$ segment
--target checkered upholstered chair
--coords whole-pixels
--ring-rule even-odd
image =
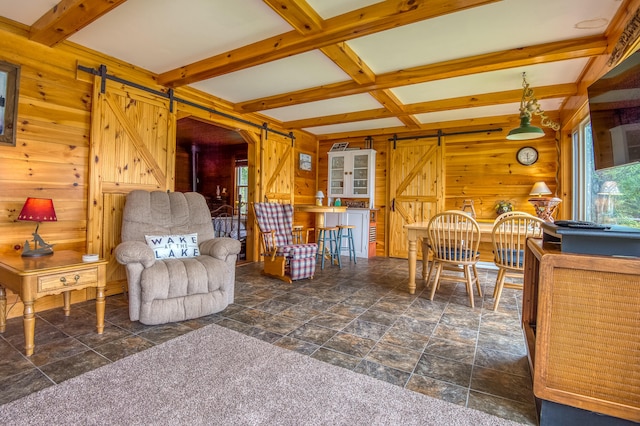
[[[289,204],[267,203],[254,203],[252,204],[260,234],[262,256],[264,256],[264,274],[276,277],[287,282],[314,277],[315,271],[317,243],[293,243],[293,206]]]

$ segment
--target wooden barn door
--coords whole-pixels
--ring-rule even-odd
[[[126,275],[123,267],[116,262],[112,254],[120,239],[123,207],[127,193],[135,189],[156,190],[174,190],[175,138],[175,115],[169,112],[168,100],[147,92],[107,80],[105,92],[101,93],[101,80],[97,77],[94,84],[91,128],[90,171],[88,200],[87,249],[89,253],[97,253],[110,261],[107,270],[107,294],[120,292],[126,282]]]
[[[292,139],[281,135],[263,130],[261,135],[260,154],[260,168],[258,186],[260,193],[257,201],[268,201],[294,204],[294,150]]]
[[[417,139],[408,141],[397,141],[395,148],[390,149],[389,178],[391,209],[389,216],[389,257],[408,258],[408,249],[407,234],[404,225],[417,222],[427,221],[436,213],[442,210],[444,205],[444,188],[443,147],[438,145],[438,140]]]

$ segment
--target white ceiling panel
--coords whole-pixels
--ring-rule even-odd
[[[29,26],[36,22],[38,18],[54,7],[60,1],[56,0],[0,0],[0,15],[15,21]]]
[[[349,80],[349,76],[319,51],[313,51],[242,70],[192,84],[195,88],[232,102],[240,102],[287,92],[295,91],[317,86]]]
[[[381,2],[383,0],[307,0],[307,2],[323,19],[327,19],[373,4]]]
[[[342,28],[332,28],[330,22],[317,22],[329,34],[342,34],[353,51],[332,49],[326,54],[319,49],[327,42],[323,33],[296,34],[287,19],[299,25],[305,21],[304,8],[296,11],[280,3],[256,0],[127,0],[97,19],[88,14],[87,25],[75,34],[59,29],[68,40],[158,74],[183,67],[207,58],[213,78],[191,83],[193,87],[233,104],[256,100],[266,109],[255,111],[280,123],[337,115],[342,123],[305,129],[318,135],[395,128],[415,133],[415,126],[406,126],[397,116],[406,114],[407,106],[432,101],[436,110],[452,104],[452,99],[522,89],[522,73],[526,72],[531,88],[577,82],[591,58],[584,55],[584,49],[566,55],[536,56],[527,65],[409,85],[432,75],[428,69],[411,73],[411,81],[401,73],[378,80],[380,75],[410,68],[444,63],[440,69],[457,66],[446,61],[467,59],[486,54],[495,54],[497,58],[508,57],[508,50],[596,35],[607,36],[609,23],[623,3],[627,8],[629,0],[504,0],[405,25],[352,39],[346,34],[361,34],[369,28],[397,24],[398,17],[387,20],[388,10],[380,10],[381,0],[307,0],[313,19],[318,15],[325,21],[363,7],[367,16],[381,16],[381,22],[358,28],[358,19],[341,23]],[[0,16],[30,26],[59,3],[70,7],[61,9],[68,22],[82,21],[87,14],[79,5],[62,3],[58,0],[0,0]],[[518,104],[501,104],[503,96],[495,96],[494,105],[418,114],[417,119],[423,123],[444,123],[448,121],[469,120],[481,117],[518,115]],[[372,81],[382,84],[358,83],[349,75],[372,70]],[[541,101],[545,110],[556,111],[567,98]],[[189,75],[190,69],[185,67],[185,81],[178,78],[166,84],[176,87],[198,78]],[[255,49],[251,44],[283,34],[268,48]],[[373,118],[349,124],[350,112]],[[394,118],[376,119],[377,110],[383,108]],[[416,0],[419,7],[429,7],[429,0]],[[464,2],[442,2],[452,9]],[[286,99],[285,106],[271,98]],[[384,105],[376,101],[390,95]],[[331,40],[339,47],[341,38]],[[396,78],[395,88],[388,84]]]
[[[519,115],[520,103],[512,103],[510,104],[504,104],[488,106],[434,112],[432,113],[416,114],[415,117],[423,124],[460,120],[486,117],[512,115]],[[555,111],[559,109],[563,99],[546,99],[539,102],[543,111]],[[539,119],[534,116],[532,123],[536,123]]]
[[[363,130],[396,127],[403,126],[403,124],[398,118],[387,118],[383,119],[379,119],[364,121],[316,127],[303,129],[317,135],[336,133],[359,131]]]
[[[381,108],[381,104],[368,94],[360,94],[331,99],[292,106],[278,108],[262,111],[262,113],[281,121],[291,121],[320,116],[324,116],[373,109]]]
[[[87,27],[70,37],[71,41],[129,62],[154,72],[160,73],[279,34],[289,31],[293,28],[260,0],[130,0],[116,8]]]
[[[391,90],[405,104],[409,104],[444,99],[460,97],[472,94],[490,93],[523,88],[522,73],[526,72],[527,81],[535,91],[535,87],[576,82],[588,61],[587,57],[571,60],[554,62],[488,72],[400,87]]]
[[[369,66],[377,74],[428,64],[503,50],[602,33],[620,2],[615,0],[514,0],[505,0],[484,6],[473,8],[352,40],[347,43]],[[579,22],[603,18],[607,21],[600,28],[581,29],[574,28]]]

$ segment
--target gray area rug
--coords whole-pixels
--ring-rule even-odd
[[[65,424],[172,425],[179,424],[202,425],[491,425],[512,425],[516,423],[420,394],[275,346],[216,325],[210,325],[180,337],[7,404],[0,406],[0,424],[38,425]]]

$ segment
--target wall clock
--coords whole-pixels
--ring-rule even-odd
[[[538,159],[538,152],[535,148],[530,146],[526,146],[518,150],[516,157],[518,162],[523,165],[529,166],[535,163]]]

